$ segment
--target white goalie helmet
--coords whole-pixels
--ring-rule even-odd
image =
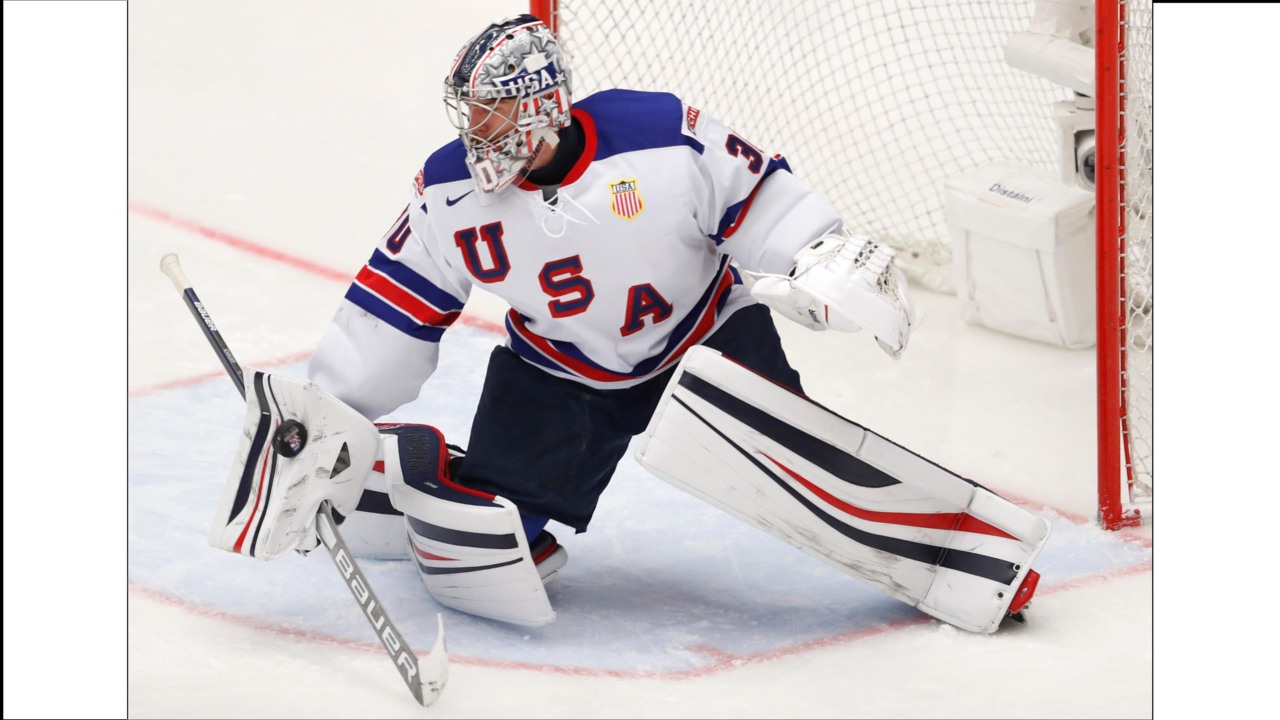
[[[570,124],[570,76],[562,50],[549,29],[533,15],[525,14],[489,26],[463,46],[445,79],[445,100],[451,121],[458,130],[466,152],[466,162],[480,191],[495,193],[526,176],[537,151],[545,144],[555,145],[558,141],[557,130]]]

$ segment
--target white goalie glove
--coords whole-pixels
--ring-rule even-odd
[[[790,319],[811,329],[855,332],[865,327],[874,335],[881,348],[896,360],[906,347],[914,320],[914,310],[905,277],[894,263],[894,250],[865,236],[829,234],[811,242],[795,255],[795,267],[789,275],[752,273],[755,282],[751,290],[753,296]]]

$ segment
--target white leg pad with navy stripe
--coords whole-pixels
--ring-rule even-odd
[[[971,632],[994,632],[1007,614],[1025,579],[1033,591],[1036,575],[1030,567],[1050,535],[1048,522],[979,486],[702,346],[686,353],[636,451],[639,463],[666,481],[937,618]]]
[[[410,560],[412,554],[405,536],[403,515],[390,504],[387,483],[382,464],[380,460],[374,466],[368,477],[356,510],[341,522],[341,531],[349,549],[355,557],[382,560]]]
[[[439,477],[410,485],[404,481],[399,454],[399,439],[394,436],[383,436],[383,459],[392,504],[404,514],[404,521],[419,574],[431,595],[441,604],[454,609],[492,619],[527,626],[543,626],[556,619],[542,580],[531,555],[516,506],[504,498],[465,489],[448,480],[445,469]]]

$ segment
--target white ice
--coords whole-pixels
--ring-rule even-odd
[[[140,717],[1151,717],[1154,691],[1152,527],[1106,533],[1095,525],[1094,354],[1028,342],[964,324],[951,297],[915,290],[922,322],[902,360],[891,361],[866,334],[811,333],[780,320],[783,339],[812,396],[837,411],[1049,517],[1054,525],[1029,623],[988,636],[969,634],[927,619],[749,528],[740,528],[625,462],[586,535],[552,525],[571,555],[552,592],[562,617],[546,630],[514,632],[446,611],[445,622],[454,656],[450,684],[430,709],[416,707],[322,556],[260,563],[209,548],[202,538],[234,447],[242,405],[187,310],[157,266],[161,254],[174,251],[240,362],[297,375],[355,272],[404,205],[407,185],[426,154],[453,137],[439,102],[441,77],[461,42],[488,22],[528,7],[514,0],[450,3],[381,0],[375,3],[134,0],[128,16],[128,500],[127,713]],[[484,328],[501,317],[502,303],[478,292],[465,311],[471,323],[446,334],[441,371],[421,400],[396,414],[464,433],[489,347],[501,338]],[[423,652],[429,647],[434,606],[411,571],[377,562],[365,567],[393,615]],[[70,675],[16,713],[59,717],[94,714]],[[93,168],[67,168],[62,209],[74,218],[77,192],[93,192]],[[75,555],[60,561],[68,574],[92,560],[89,528],[75,527]],[[6,693],[10,693],[10,551],[20,542],[6,529]],[[91,223],[50,220],[47,242],[61,230],[92,243]],[[125,659],[108,648],[73,646],[109,672]],[[93,603],[101,587],[78,587],[82,603]]]

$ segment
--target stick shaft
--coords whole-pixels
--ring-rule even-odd
[[[320,538],[371,626],[381,641],[386,652],[396,666],[403,680],[419,704],[426,705],[433,701],[443,683],[443,678],[425,678],[433,691],[431,697],[424,699],[423,684],[424,679],[419,670],[419,659],[387,614],[338,531],[329,502],[323,501],[317,514],[317,526]]]
[[[184,301],[236,387],[242,398],[245,397],[243,371],[185,275],[182,271],[175,254],[170,253],[161,258],[161,269],[171,280],[182,295]]]

